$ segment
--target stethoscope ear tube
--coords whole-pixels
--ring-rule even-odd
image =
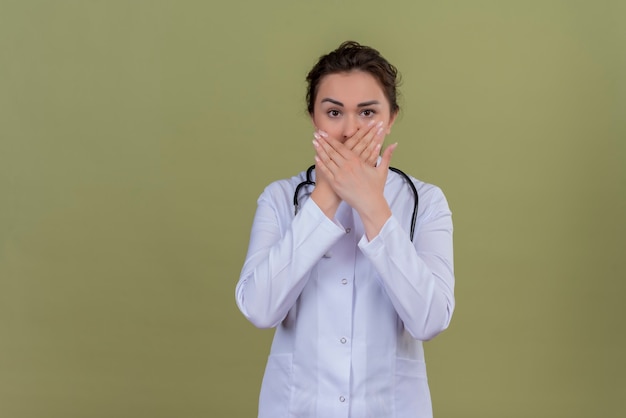
[[[413,182],[406,173],[401,170],[394,167],[389,167],[390,170],[402,176],[406,181],[409,185],[413,193],[414,197],[414,205],[411,222],[410,236],[410,240],[413,241],[417,215],[418,208],[419,196],[415,186]]]
[[[294,216],[297,215],[299,208],[298,197],[300,189],[304,186],[309,185],[315,185],[315,182],[311,180],[312,171],[314,170],[315,166],[316,165],[312,165],[307,169],[306,174],[306,180],[302,182],[296,187],[293,200],[294,208]]]

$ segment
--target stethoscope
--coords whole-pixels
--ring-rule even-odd
[[[416,222],[418,207],[419,197],[415,186],[409,177],[404,172],[399,169],[393,167],[389,167],[390,170],[398,174],[403,177],[405,181],[409,184],[414,196],[414,203],[411,223],[410,236],[410,240],[413,241],[413,239]],[[312,172],[315,168],[315,165],[311,165],[306,171],[306,179],[299,184],[295,189],[293,202],[294,204],[294,216],[298,213],[299,208],[299,204],[298,199],[300,189],[305,186],[311,185],[315,186],[315,182],[311,178]]]

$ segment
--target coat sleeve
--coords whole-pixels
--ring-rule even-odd
[[[383,287],[408,332],[415,338],[421,340],[429,340],[447,328],[451,320],[455,304],[454,293],[453,246],[451,211],[441,190],[435,187],[433,191],[434,195],[415,235],[414,243],[411,242],[407,233],[393,216],[386,222],[378,236],[368,242],[364,236],[359,243],[360,249],[375,267]]]
[[[239,308],[246,318],[259,328],[269,328],[277,326],[285,317],[298,298],[308,280],[310,271],[328,249],[344,234],[344,230],[325,216],[312,199],[308,199],[295,217],[287,210],[281,210],[275,203],[277,199],[289,199],[283,192],[269,186],[260,197],[253,223],[247,256],[236,289],[236,301]],[[285,217],[294,218],[289,223]]]

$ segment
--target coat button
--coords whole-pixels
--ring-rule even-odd
[[[347,339],[344,337],[343,336],[340,340],[341,343],[344,344],[347,342]]]
[[[346,285],[348,282],[348,280],[344,278],[344,279],[341,280],[342,285]]]
[[[340,396],[339,399],[340,402],[345,402],[345,400],[346,400],[344,396]]]
[[[347,234],[351,232],[351,228],[349,227],[345,229],[346,234]]]

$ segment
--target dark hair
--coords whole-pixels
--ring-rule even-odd
[[[308,74],[306,78],[308,85],[306,97],[308,113],[312,114],[319,84],[322,78],[327,75],[358,70],[371,74],[379,82],[390,104],[391,114],[395,113],[400,109],[397,100],[397,87],[399,83],[399,75],[396,67],[389,63],[377,50],[354,41],[345,41],[335,50],[320,57],[318,61]]]

